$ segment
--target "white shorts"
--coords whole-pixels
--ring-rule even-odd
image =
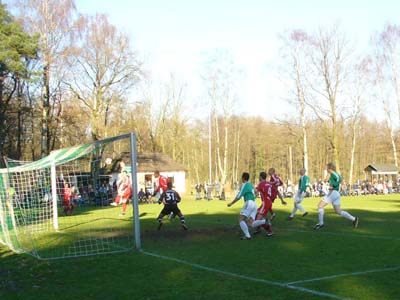
[[[306,194],[307,193],[303,192],[298,191],[295,196],[294,201],[297,203],[301,203],[303,200]]]
[[[338,191],[334,190],[332,190],[321,200],[328,204],[330,203],[335,206],[339,206],[341,205],[340,200],[340,193]]]
[[[240,215],[244,216],[248,218],[253,218],[251,219],[255,220],[257,212],[257,207],[255,201],[251,200],[247,200],[244,205],[240,213]]]

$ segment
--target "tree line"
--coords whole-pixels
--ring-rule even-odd
[[[398,166],[400,108],[400,25],[386,24],[382,30],[371,35],[371,47],[359,54],[339,26],[322,27],[312,32],[299,29],[284,31],[280,34],[281,57],[279,73],[288,95],[281,101],[290,108],[288,114],[277,120],[259,117],[244,116],[238,113],[240,82],[244,75],[229,50],[217,50],[210,52],[204,64],[201,76],[206,95],[200,104],[190,100],[188,84],[172,75],[160,88],[157,94],[137,49],[133,47],[130,37],[111,23],[105,14],[86,15],[80,14],[73,0],[16,0],[11,2],[10,8],[0,3],[0,164],[5,157],[19,160],[36,160],[53,150],[132,131],[137,133],[139,152],[163,152],[187,166],[190,183],[217,181],[228,186],[239,180],[241,172],[247,170],[255,180],[260,171],[273,166],[284,179],[296,180],[298,168],[305,167],[311,177],[318,179],[323,176],[326,162],[334,161],[348,182],[364,178],[363,170],[369,163],[392,163]],[[377,121],[373,114],[378,111],[384,112],[384,118]]]

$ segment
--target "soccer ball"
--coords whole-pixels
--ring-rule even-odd
[[[107,158],[105,161],[106,164],[109,165],[112,163],[112,159],[111,158]]]

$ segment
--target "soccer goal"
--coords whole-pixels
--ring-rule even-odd
[[[28,253],[40,259],[51,259],[67,257],[75,257],[126,251],[140,247],[140,234],[137,189],[136,137],[134,132],[86,144],[54,151],[48,156],[33,162],[20,162],[6,159],[7,168],[0,170],[0,243],[4,244],[17,253]],[[114,202],[120,193],[121,176],[129,178],[130,197],[125,194],[124,205]]]

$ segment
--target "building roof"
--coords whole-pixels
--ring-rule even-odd
[[[143,173],[147,172],[152,173],[156,171],[165,172],[170,172],[187,171],[186,167],[178,162],[169,157],[168,155],[160,153],[137,153],[137,165],[139,173]],[[122,158],[127,165],[131,165],[131,160],[130,153],[125,153],[121,158],[114,161],[111,167],[111,172],[119,172],[119,163]]]
[[[398,169],[395,164],[370,164],[363,170],[367,171],[376,172],[382,174],[393,174],[393,173],[397,174],[399,170]]]
[[[161,172],[186,171],[186,167],[164,154],[160,153],[142,153],[137,155],[138,167],[138,172],[153,172],[157,170]]]

